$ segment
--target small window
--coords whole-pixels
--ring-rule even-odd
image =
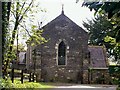
[[[66,63],[66,46],[64,42],[63,41],[59,44],[58,49],[58,65],[65,65]]]

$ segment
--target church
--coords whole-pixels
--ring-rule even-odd
[[[46,42],[46,43],[34,46],[32,46],[29,44],[27,44],[28,50],[27,48],[26,57],[26,67],[29,71],[30,72],[35,72],[37,80],[37,81],[52,82],[58,82],[77,83],[85,84],[94,83],[108,83],[109,81],[108,62],[106,54],[105,47],[103,46],[98,46],[88,45],[88,42],[89,36],[87,32],[75,23],[65,15],[63,9],[61,13],[61,14],[53,20],[43,27],[42,27],[44,31],[43,32],[42,36],[49,42]],[[33,56],[33,52],[37,54]]]

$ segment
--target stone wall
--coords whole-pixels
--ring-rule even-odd
[[[37,55],[36,58],[36,72],[38,76],[38,81],[42,80],[43,81],[49,81],[66,82],[79,82],[83,83],[83,59],[84,61],[85,57],[84,57],[88,48],[88,44],[87,46],[88,40],[88,36],[87,32],[85,32],[82,28],[77,25],[66,16],[62,14],[62,15],[59,16],[51,22],[49,23],[44,27],[43,28],[44,31],[42,36],[46,38],[48,41],[48,42],[41,45],[37,45],[34,49],[36,49],[36,53],[37,52],[41,53]],[[66,47],[66,65],[58,65],[58,48],[59,44],[62,40],[65,43]],[[27,59],[27,64],[30,65],[30,61],[33,65],[34,61],[30,59],[30,55],[29,55],[31,51],[30,52],[30,47],[28,48]],[[84,69],[85,73],[86,71],[85,70],[87,69]],[[88,79],[86,78],[84,78],[84,79]]]
[[[45,43],[40,45],[38,45],[33,47],[28,44],[28,49],[26,54],[27,60],[26,58],[27,64],[26,66],[28,70],[32,72],[33,71],[33,67],[35,66],[37,81],[54,82],[75,82],[87,84],[88,83],[108,83],[109,81],[109,74],[107,69],[95,69],[89,70],[90,64],[91,66],[90,56],[90,52],[88,52],[88,33],[83,30],[82,28],[77,25],[66,16],[63,13],[56,18],[45,26],[43,28],[44,31],[42,36],[49,41]],[[58,50],[59,44],[63,41],[66,47],[65,54],[66,64],[64,65],[58,65]],[[33,59],[32,52],[34,49],[36,53],[35,59]],[[104,75],[104,82],[100,82],[100,80],[103,75]],[[31,67],[32,65],[32,69]]]
[[[104,69],[98,70],[99,69],[95,70],[91,70],[89,73],[90,78],[88,79],[90,79],[90,83],[95,84],[109,84],[110,80],[110,78],[109,74],[108,69]]]
[[[79,81],[82,82],[83,75],[82,70],[83,70],[82,68],[84,57],[83,57],[86,53],[87,49],[88,35],[83,29],[79,27],[68,18],[66,16],[62,15],[60,15],[60,16],[44,27],[43,37],[45,37],[48,41],[48,42],[42,45],[37,46],[36,49],[37,50],[41,51],[41,57],[38,61],[37,59],[38,62],[41,61],[41,79],[47,81],[52,81],[69,82],[75,82]],[[58,46],[61,41],[62,41],[65,43],[66,47],[66,65],[58,65],[57,60],[58,62]]]

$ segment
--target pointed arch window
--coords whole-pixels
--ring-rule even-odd
[[[63,41],[59,44],[58,49],[58,65],[66,65],[66,46],[64,42]]]

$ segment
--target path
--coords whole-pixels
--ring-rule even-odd
[[[55,88],[51,90],[57,90],[62,88],[64,90],[75,90],[73,89],[78,90],[116,90],[117,86],[105,85],[75,85],[71,86],[58,86]]]

